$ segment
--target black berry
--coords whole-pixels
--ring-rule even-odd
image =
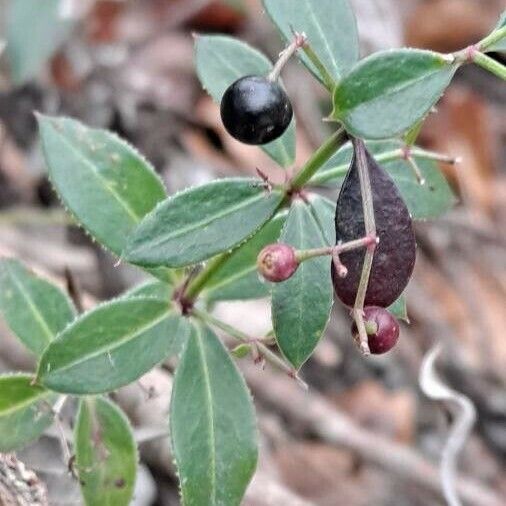
[[[399,297],[404,290],[411,276],[415,264],[416,246],[411,217],[403,199],[391,178],[367,151],[363,143],[359,143],[359,149],[365,150],[369,170],[377,232],[379,243],[375,251],[371,274],[365,299],[365,305],[388,307]],[[335,221],[337,241],[345,242],[363,237],[365,233],[364,219],[358,170],[355,156],[340,192],[337,203]],[[346,278],[339,277],[333,267],[332,274],[335,292],[344,304],[353,306],[356,296],[362,269],[365,250],[353,250],[340,255],[341,262],[349,270]]]
[[[392,314],[384,308],[373,306],[364,307],[364,317],[368,339],[369,350],[373,354],[381,354],[385,353],[394,347],[398,340],[400,331],[398,322]],[[358,331],[355,323],[352,327],[352,334],[356,336]]]
[[[236,81],[226,90],[221,102],[221,118],[226,129],[234,138],[246,144],[259,145],[268,143],[280,137],[287,130],[293,115],[293,110],[288,96],[279,84],[261,76],[246,76]]]

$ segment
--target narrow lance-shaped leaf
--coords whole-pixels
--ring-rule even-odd
[[[133,495],[137,466],[137,450],[129,422],[119,407],[103,397],[81,399],[75,431],[76,470],[79,476],[80,485],[86,506],[93,506],[114,505],[121,506],[130,504]]]
[[[69,35],[74,24],[73,20],[65,19],[60,15],[61,5],[61,0],[46,0],[42,3],[38,0],[11,0],[4,9],[7,9],[6,31],[7,45],[7,52],[13,79],[15,83],[19,84],[36,76],[46,62]]]
[[[171,197],[158,206],[148,215],[134,232],[127,245],[123,256],[128,262],[150,267],[163,265],[171,267],[180,267],[197,263],[234,247],[249,237],[271,217],[283,199],[283,194],[276,190],[268,192],[260,180],[238,178],[220,180],[198,187],[189,189]]]
[[[444,55],[429,51],[410,49],[397,49],[376,53],[360,61],[340,82],[333,93],[334,109],[332,116],[336,119],[343,122],[349,132],[356,136],[371,139],[382,139],[395,136],[405,131],[426,115],[441,96],[450,82],[457,68],[452,59]]]
[[[145,298],[120,299],[100,306],[82,315],[61,333],[49,346],[41,357],[37,377],[41,384],[55,391],[76,394],[90,394],[107,392],[134,381],[164,359],[179,352],[188,332],[187,321],[181,316],[170,311],[167,302]]]
[[[355,16],[348,0],[263,0],[266,11],[278,28],[287,42],[293,40],[293,30],[307,35],[309,44],[324,65],[326,69],[335,80],[339,80],[359,58],[359,43]],[[323,77],[303,51],[299,51],[299,55],[304,63],[319,80],[324,81]]]
[[[238,506],[255,469],[257,460],[257,438],[253,404],[244,380],[224,347],[217,337],[210,329],[195,326],[188,341],[175,376],[170,409],[170,427],[173,451],[178,469],[183,506]]]
[[[329,319],[333,298],[330,274],[330,256],[319,257],[303,262],[293,276],[286,281],[274,285],[272,292],[272,312],[273,326],[278,344],[283,354],[296,368],[300,368],[316,347]],[[280,241],[291,245],[297,249],[307,249],[328,246],[327,239],[310,206],[300,200],[296,200],[291,207]]]
[[[102,130],[89,128],[74,120],[67,118],[54,118],[38,115],[42,143],[50,179],[65,206],[94,238],[117,255],[121,254],[128,235],[147,213],[153,209],[166,195],[161,181],[147,161],[132,147],[112,133]]]
[[[197,36],[195,44],[195,54],[197,73],[203,86],[217,103],[221,102],[222,97],[227,88],[239,78],[250,75],[267,76],[272,69],[272,64],[263,54],[244,43],[232,37],[210,35],[212,36]],[[295,158],[295,120],[293,120],[285,133],[278,139],[261,147],[266,153],[283,167],[291,165]]]
[[[0,260],[0,312],[11,329],[28,348],[37,355],[41,354],[51,341],[55,335],[65,328],[75,316],[75,311],[68,297],[55,286],[32,273],[16,260],[4,258]]]
[[[19,449],[41,435],[43,431],[53,423],[52,405],[56,399],[56,395],[38,386],[32,385],[33,377],[23,374],[0,376],[0,452],[8,452]]]
[[[286,218],[286,212],[277,216],[264,225],[254,236],[234,251],[230,256],[214,273],[208,280],[203,295],[210,300],[242,300],[266,297],[269,292],[270,284],[266,282],[258,275],[256,262],[259,252],[267,245],[277,241]]]
[[[380,163],[381,167],[386,171],[393,180],[404,200],[413,219],[421,220],[438,217],[451,209],[456,201],[455,195],[441,171],[436,161],[417,157],[415,153],[413,157],[425,182],[421,185],[411,166],[403,159],[392,160]],[[331,180],[331,184],[335,186],[335,182],[342,183],[346,174],[353,155],[353,150],[350,143],[347,143],[326,163],[318,173],[318,177],[339,167],[343,168],[335,178]],[[371,141],[366,143],[367,147],[371,153],[377,156],[400,149],[403,145],[401,141],[393,140],[385,141]]]

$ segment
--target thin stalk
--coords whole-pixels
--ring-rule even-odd
[[[296,370],[294,369],[280,357],[269,349],[267,346],[258,340],[252,338],[238,329],[216,318],[210,314],[195,308],[194,307],[192,314],[203,321],[221,330],[241,342],[254,345],[265,359],[284,372],[290,377],[294,379],[306,390],[308,389],[308,385],[299,377]]]
[[[306,163],[299,172],[293,179],[291,183],[291,190],[298,190],[304,186],[313,177],[323,164],[327,162],[339,148],[347,142],[348,136],[345,130],[341,127],[323,144],[320,147]]]
[[[461,159],[415,147],[410,148],[409,151],[411,157],[419,159],[423,159],[437,161],[444,163],[453,164],[459,163]],[[322,173],[318,173],[313,176],[310,181],[311,185],[320,185],[337,178],[345,176],[349,168],[349,163],[345,164],[341,164],[332,169],[326,171]],[[399,160],[406,159],[406,150],[402,148],[389,151],[373,156],[379,164]]]
[[[506,80],[506,67],[497,61],[490,57],[478,51],[473,54],[472,62],[480,66],[503,80]]]
[[[278,80],[280,76],[282,70],[293,55],[301,48],[307,43],[307,38],[304,34],[294,33],[294,40],[280,53],[279,58],[275,64],[272,70],[269,74],[267,78],[269,81],[274,82]]]
[[[477,45],[478,51],[486,51],[487,49],[506,37],[506,26],[499,29],[495,30],[490,34],[479,42]]]
[[[354,138],[352,140],[354,148],[360,183],[364,219],[365,231],[368,237],[377,237],[374,210],[373,198],[369,171],[364,144],[362,140]],[[363,266],[353,310],[353,314],[359,334],[359,342],[360,348],[365,355],[370,353],[365,325],[363,312],[364,308],[365,298],[369,282],[375,249],[377,243],[375,240],[367,249],[365,254]]]
[[[374,243],[375,239],[366,235],[365,237],[358,239],[339,244],[335,246],[318,248],[296,251],[296,258],[299,263],[315,257],[340,254],[349,251],[366,247]]]

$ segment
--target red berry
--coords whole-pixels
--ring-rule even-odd
[[[394,347],[399,337],[400,328],[397,319],[387,310],[383,308],[375,306],[369,306],[364,308],[364,318],[366,325],[366,329],[368,332],[368,344],[372,354],[381,354],[385,353]],[[355,336],[358,332],[355,322],[352,327],[352,334]]]
[[[258,270],[263,277],[269,281],[276,282],[284,281],[291,277],[298,268],[298,263],[294,248],[287,244],[279,243],[266,246],[259,254],[257,260],[257,264]]]

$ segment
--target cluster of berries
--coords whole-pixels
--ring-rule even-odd
[[[414,267],[416,246],[411,217],[405,203],[391,178],[369,153],[362,141],[355,142],[355,155],[337,200],[335,221],[337,246],[366,236],[358,164],[365,163],[369,173],[376,229],[377,247],[374,241],[375,251],[365,297],[363,315],[370,353],[378,354],[385,353],[395,345],[399,336],[399,323],[387,309],[401,294],[409,281]],[[246,76],[236,81],[226,90],[221,103],[221,117],[226,130],[235,138],[246,144],[261,145],[279,138],[287,129],[292,119],[293,111],[289,97],[275,78],[258,76]],[[331,273],[336,294],[346,306],[352,307],[355,302],[361,277],[365,254],[364,248],[347,251],[339,255],[340,271],[333,262]],[[257,263],[259,271],[264,278],[272,282],[285,281],[294,274],[300,263],[296,250],[290,245],[279,243],[267,246],[259,254]],[[358,331],[355,323],[352,327],[352,333],[356,339]]]

